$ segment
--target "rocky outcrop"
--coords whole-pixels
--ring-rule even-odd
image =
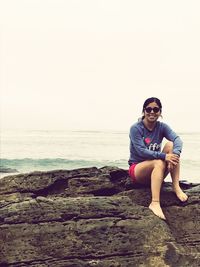
[[[68,171],[64,170],[45,172],[37,172],[5,177],[0,180],[0,266],[25,266],[44,267],[48,266],[63,267],[93,267],[130,267],[134,266],[145,267],[158,266],[195,267],[200,266],[200,185],[193,185],[185,182],[180,185],[188,192],[189,200],[184,205],[179,202],[172,191],[169,182],[163,185],[161,196],[163,209],[167,218],[166,222],[156,217],[148,208],[150,197],[150,188],[134,186],[130,181],[126,170],[113,167],[106,167],[98,169],[94,168],[85,168]]]

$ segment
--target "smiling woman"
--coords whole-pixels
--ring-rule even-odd
[[[180,160],[179,160],[182,149],[182,142],[180,138],[167,124],[159,122],[158,120],[162,112],[162,105],[159,99],[155,97],[151,97],[146,100],[143,105],[143,115],[141,120],[133,125],[130,130],[130,151],[129,166],[130,164],[129,173],[134,183],[151,184],[152,198],[149,208],[159,217],[163,219],[166,219],[160,206],[160,191],[162,183],[165,177],[170,173],[172,179],[173,189],[179,199],[183,202],[187,200],[187,195],[182,190],[179,185],[180,167]],[[165,137],[168,141],[161,152],[161,148],[163,139]]]

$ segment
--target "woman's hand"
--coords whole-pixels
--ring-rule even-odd
[[[176,166],[179,162],[179,156],[175,154],[171,153],[167,153],[169,154],[166,154],[165,161],[167,161],[169,166],[172,164],[174,166]]]

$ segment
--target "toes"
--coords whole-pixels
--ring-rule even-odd
[[[175,187],[173,190],[175,193],[177,197],[180,201],[184,202],[188,200],[188,196],[184,193],[180,187],[178,188],[175,189]]]
[[[187,201],[188,197],[184,192],[181,192],[176,194],[179,199],[183,202]]]
[[[161,215],[156,215],[163,220],[166,220],[166,216],[165,218],[164,214],[159,214]]]
[[[149,209],[158,217],[163,220],[166,220],[166,218],[164,214],[163,213],[161,208],[157,206],[155,207],[150,204]]]

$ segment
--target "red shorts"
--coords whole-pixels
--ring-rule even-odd
[[[129,175],[131,178],[133,182],[137,182],[135,175],[135,168],[138,163],[133,163],[129,168]]]

